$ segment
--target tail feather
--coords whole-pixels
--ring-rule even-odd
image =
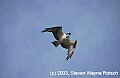
[[[77,40],[75,40],[74,48],[76,48]]]
[[[56,47],[60,44],[59,43],[58,41],[55,41],[51,43]]]
[[[66,61],[69,59],[69,56],[67,56]]]
[[[70,60],[73,54],[72,52],[72,54],[68,54],[67,58],[66,56],[66,62],[70,57]]]

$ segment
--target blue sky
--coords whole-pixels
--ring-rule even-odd
[[[119,65],[120,57],[120,1],[118,0],[1,0],[0,3],[0,36],[1,34],[0,43],[0,78],[50,78],[54,77],[49,75],[50,71],[55,71],[62,70],[73,71],[71,70],[78,71],[104,71],[102,70],[111,71],[118,71],[120,74],[120,63]],[[68,32],[72,32],[71,37],[70,35],[71,40],[76,40],[78,41],[77,46],[71,60],[66,61],[67,51],[60,46],[56,48],[50,43],[55,40],[51,33],[41,33],[40,31],[47,27],[58,26],[56,25],[61,25],[63,28],[64,33]],[[82,78],[86,78],[86,76],[62,76],[62,78],[77,78],[81,77]],[[94,78],[113,78],[113,76],[97,76]],[[57,76],[54,78],[61,78],[61,76]],[[91,78],[94,76],[87,76],[87,78]],[[114,76],[114,78],[118,78],[120,76]]]

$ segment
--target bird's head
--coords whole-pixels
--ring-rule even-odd
[[[72,34],[69,32],[66,33],[66,38],[70,38],[68,37]]]
[[[69,33],[68,31],[66,35],[71,35],[70,31]]]

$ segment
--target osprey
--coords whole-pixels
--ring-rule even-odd
[[[56,41],[53,41],[52,44],[56,47],[60,44],[63,48],[68,49],[66,60],[66,61],[70,58],[71,58],[74,52],[75,47],[76,49],[77,40],[70,40],[69,37],[71,34],[70,32],[66,33],[66,34],[62,32],[62,27],[60,26],[56,27],[46,28],[40,32],[43,32],[41,33],[46,32],[52,32],[53,36],[55,37]]]

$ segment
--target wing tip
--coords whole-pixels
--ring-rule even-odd
[[[62,26],[53,26],[55,27],[51,27],[54,28],[62,28]]]
[[[68,58],[67,56],[66,61],[68,61],[69,57]]]
[[[45,29],[41,31],[41,33],[46,32],[52,32],[51,29],[54,28],[62,28],[62,26],[55,26],[57,27],[45,28]]]
[[[50,31],[51,28],[45,28],[45,29],[41,31],[41,33],[46,32],[51,32],[51,29]]]
[[[42,30],[41,33],[42,33],[46,31]]]

